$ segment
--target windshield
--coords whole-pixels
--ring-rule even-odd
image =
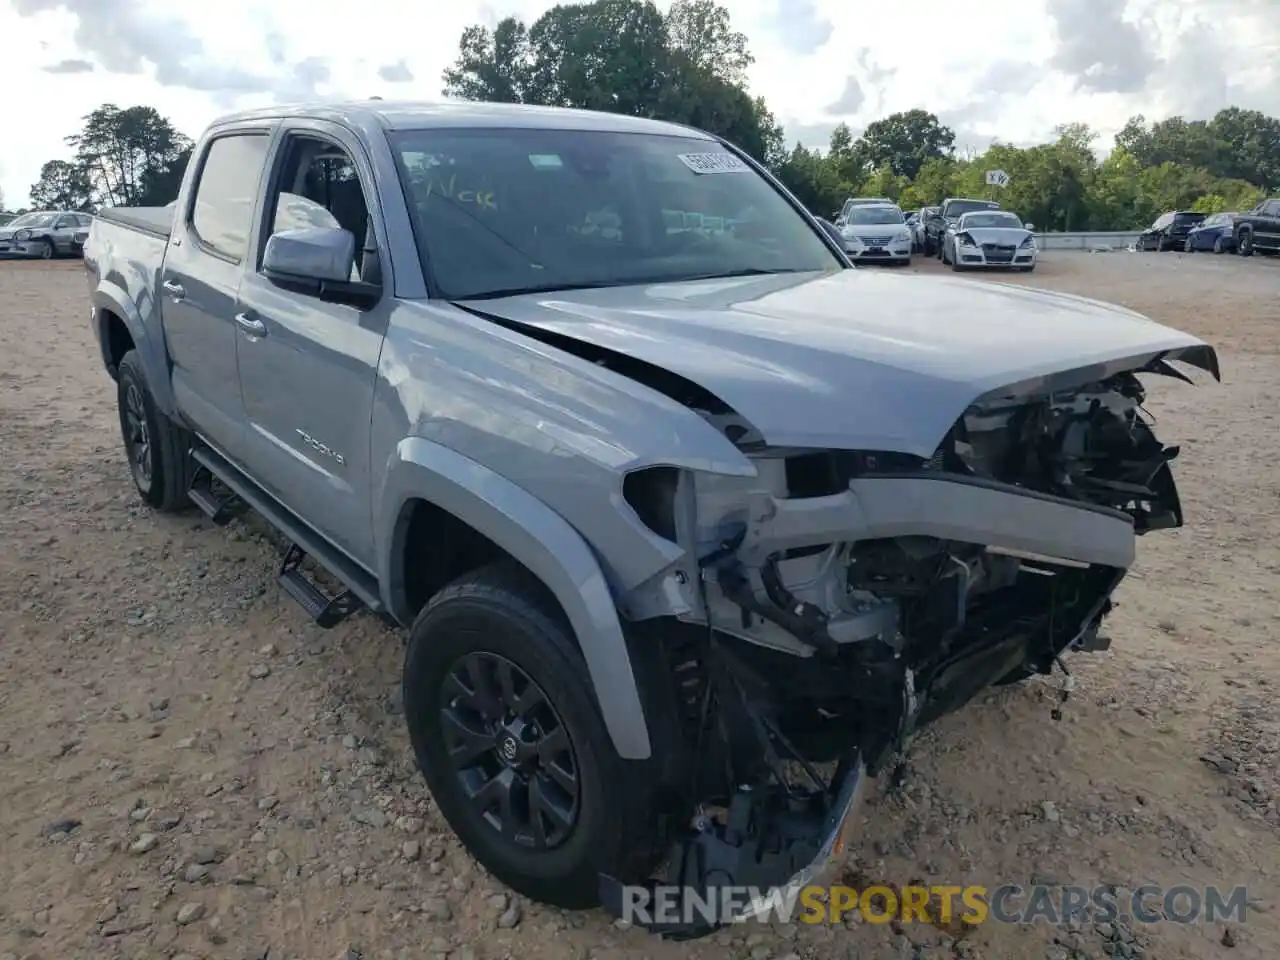
[[[958,218],[969,212],[990,210],[995,208],[995,204],[991,202],[966,200],[950,202],[944,209],[945,216],[952,218]]]
[[[1015,214],[1004,212],[984,212],[964,215],[961,226],[968,228],[1022,228],[1022,222]]]
[[[1204,220],[1202,226],[1212,226],[1232,223],[1234,217],[1240,215],[1234,212],[1222,212],[1211,215]]]
[[[894,207],[880,206],[856,206],[851,210],[849,222],[855,224],[872,224],[876,225],[893,224],[902,224],[904,221],[902,213]]]
[[[50,213],[30,213],[18,217],[5,225],[10,228],[35,227],[46,227],[52,224],[56,214]]]
[[[414,219],[415,234],[424,264],[446,299],[462,299],[543,290],[675,281],[708,277],[841,269],[842,264],[815,228],[764,179],[718,143],[701,138],[599,131],[486,128],[397,132],[390,135]]]

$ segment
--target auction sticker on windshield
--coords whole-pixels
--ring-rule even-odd
[[[711,153],[679,154],[679,159],[695,173],[702,174],[734,173],[747,172],[749,168],[743,161],[733,154],[723,152]]]

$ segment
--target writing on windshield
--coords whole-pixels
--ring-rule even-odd
[[[842,269],[842,263],[809,221],[754,169],[714,141],[694,136],[579,130],[477,128],[394,132],[390,137],[415,222],[415,235],[425,267],[444,297],[461,300],[515,290],[677,281],[690,278]]]

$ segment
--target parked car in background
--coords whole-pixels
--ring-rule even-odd
[[[80,256],[93,219],[91,215],[75,211],[39,211],[18,216],[0,229],[0,256],[11,257],[53,259],[58,256]]]
[[[1033,232],[1034,224],[1025,224],[1011,211],[985,210],[964,213],[944,236],[940,258],[956,271],[971,268],[1011,268],[1026,272],[1034,271],[1037,255],[1037,249]]]
[[[938,209],[937,214],[926,220],[925,235],[925,255],[941,256],[942,242],[948,229],[956,224],[961,216],[968,212],[1000,209],[1000,204],[996,201],[967,198],[946,198]]]
[[[1261,252],[1274,253],[1280,252],[1280,198],[1273,198],[1261,202],[1252,210],[1237,217],[1234,226],[1235,244],[1237,252],[1243,256],[1251,256],[1256,249]]]
[[[909,212],[904,212],[904,220],[909,232],[911,236],[912,252],[916,252],[916,227],[919,222],[918,212],[913,211]]]
[[[841,210],[835,214],[834,219],[837,226],[843,225],[848,219],[850,213],[854,207],[865,205],[879,205],[888,204],[893,205],[894,201],[888,198],[878,197],[855,197],[846,200]]]
[[[856,205],[850,210],[848,218],[839,228],[846,254],[856,263],[879,262],[905,265],[910,263],[912,252],[912,237],[902,211],[894,203]]]
[[[1187,237],[1191,230],[1203,223],[1207,216],[1205,213],[1189,211],[1169,211],[1157,218],[1147,230],[1140,234],[1136,245],[1138,250],[1163,252],[1169,250],[1184,250]]]
[[[1222,212],[1207,216],[1201,224],[1192,228],[1188,234],[1184,246],[1185,252],[1211,251],[1219,254],[1233,251],[1235,247],[1235,219],[1241,214],[1234,212]]]
[[[914,245],[917,251],[928,255],[925,243],[926,224],[930,218],[938,216],[941,207],[933,206],[924,206],[916,213],[916,221],[912,228]]]

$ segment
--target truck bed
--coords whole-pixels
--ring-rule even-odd
[[[163,207],[125,207],[109,208],[102,210],[96,215],[98,219],[125,226],[157,237],[167,241],[170,237],[175,209],[172,205]]]

